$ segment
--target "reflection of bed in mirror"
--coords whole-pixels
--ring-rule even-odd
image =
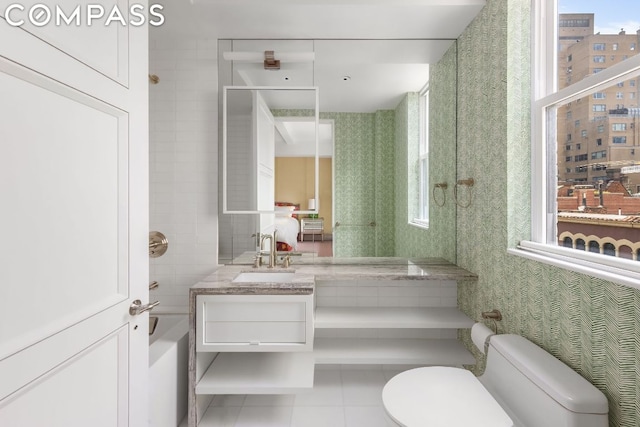
[[[295,212],[300,210],[300,205],[286,202],[275,202],[275,222],[274,226],[277,233],[277,251],[293,251],[297,249],[298,236],[300,229],[299,221]]]

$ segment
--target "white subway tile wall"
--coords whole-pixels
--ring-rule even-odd
[[[159,288],[150,292],[150,300],[159,300],[160,304],[154,311],[165,313],[188,313],[188,288],[213,272],[218,266],[218,167],[217,40],[170,41],[157,39],[152,33],[149,56],[149,73],[158,75],[159,84],[150,84],[150,229],[164,233],[169,241],[169,250],[160,258],[150,258],[150,280],[159,282]]]

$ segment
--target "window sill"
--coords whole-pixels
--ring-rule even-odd
[[[592,257],[603,257],[599,255],[579,252],[579,258],[572,254],[573,249],[569,249],[527,241],[523,241],[517,248],[511,248],[506,251],[510,254],[518,256],[575,272],[584,274],[636,289],[640,289],[640,274],[637,270],[640,262],[611,257],[607,257],[606,262],[599,262]]]
[[[427,230],[428,228],[429,230],[429,221],[427,220],[422,220],[414,219],[413,221],[409,221],[408,224],[415,227]]]

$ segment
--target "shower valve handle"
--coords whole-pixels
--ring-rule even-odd
[[[139,315],[147,311],[151,310],[158,305],[159,305],[159,301],[147,304],[142,304],[141,300],[137,299],[138,300],[134,300],[130,306],[129,311],[130,315],[135,316],[135,315]]]

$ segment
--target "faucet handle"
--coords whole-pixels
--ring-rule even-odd
[[[283,268],[289,268],[291,261],[291,259],[289,255],[286,255],[283,260],[283,265],[282,263]]]

